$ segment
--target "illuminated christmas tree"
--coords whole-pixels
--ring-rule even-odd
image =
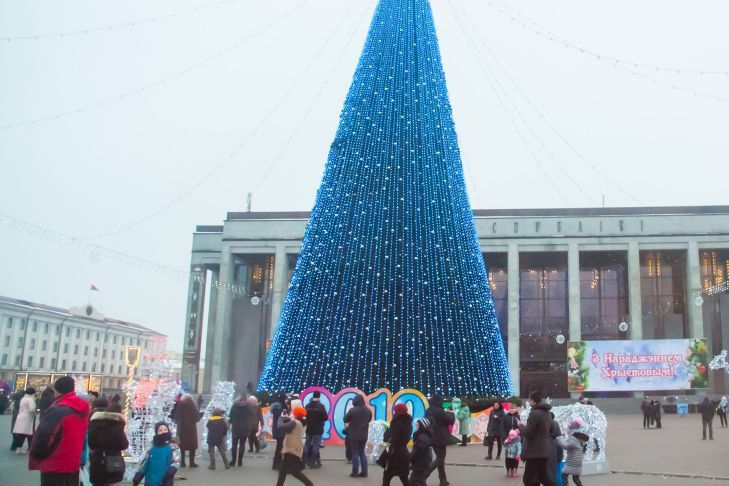
[[[381,0],[376,10],[342,113],[279,322],[259,383],[259,391],[299,391],[308,386],[322,386],[335,392],[345,387],[356,387],[368,393],[380,387],[396,390],[413,387],[425,393],[509,395],[511,381],[486,272],[463,177],[463,171],[431,9],[427,0]]]

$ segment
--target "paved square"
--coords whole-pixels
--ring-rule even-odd
[[[700,418],[695,415],[684,417],[664,414],[663,429],[642,430],[641,425],[642,416],[608,416],[607,453],[613,474],[583,477],[585,486],[627,485],[703,486],[729,483],[729,429],[721,429],[715,420],[715,441],[701,441]],[[206,455],[199,458],[200,469],[181,469],[178,475],[178,483],[192,486],[211,484],[216,486],[249,485],[266,486],[276,484],[276,473],[270,470],[272,447],[268,447],[259,454],[245,457],[243,468],[223,469],[208,471]],[[521,478],[506,479],[502,461],[484,461],[485,448],[476,444],[466,448],[452,447],[448,449],[448,476],[452,486],[501,485],[521,485]],[[340,486],[344,484],[372,486],[381,484],[382,469],[371,465],[369,479],[353,479],[348,477],[350,466],[343,461],[344,451],[342,447],[329,447],[323,450],[324,468],[317,470],[307,470],[306,474],[319,486]],[[26,486],[39,484],[39,474],[27,471],[27,455],[17,456],[10,452],[9,415],[0,418],[0,429],[5,431],[6,445],[0,453],[0,484],[4,486]],[[290,477],[286,484],[301,484]],[[437,485],[437,479],[433,478],[429,484]],[[392,485],[399,485],[399,480],[393,480]]]

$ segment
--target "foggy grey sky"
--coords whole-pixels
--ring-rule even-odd
[[[70,235],[81,236],[112,232],[161,209],[213,171],[209,179],[167,211],[135,228],[90,242],[181,269],[188,269],[191,235],[196,224],[220,224],[227,211],[243,210],[247,191],[254,191],[253,210],[310,210],[376,1],[368,0],[196,1],[4,1],[0,2],[0,38],[79,30],[145,19],[216,3],[198,12],[129,27],[77,35],[0,42],[0,127],[42,118],[98,103],[171,76],[166,82],[98,108],[16,128],[0,128],[0,212]],[[603,194],[609,206],[725,204],[729,169],[729,104],[661,85],[539,36],[492,7],[497,0],[432,0],[433,9],[473,208],[579,207],[600,205]],[[728,3],[721,1],[602,1],[596,2],[519,0],[508,4],[560,36],[593,51],[634,62],[691,69],[729,71]],[[90,282],[100,287],[103,314],[137,322],[170,335],[170,349],[181,349],[187,285],[166,276],[88,255],[0,225],[0,294],[65,307],[84,304]],[[638,72],[662,82],[729,100],[729,77],[644,70]],[[554,190],[516,132],[482,70],[492,69],[507,95],[499,94],[539,161],[559,190]],[[621,188],[608,183],[554,134],[532,105],[600,172]],[[237,47],[227,48],[289,12],[289,16]],[[533,104],[526,101],[489,53],[489,48]],[[464,14],[470,45],[453,12]],[[179,76],[174,74],[203,61],[202,65]]]

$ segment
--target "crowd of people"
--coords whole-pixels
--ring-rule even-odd
[[[107,397],[91,392],[86,396],[76,396],[74,378],[64,376],[47,386],[39,396],[33,387],[12,394],[12,449],[17,454],[29,454],[29,469],[40,471],[41,485],[76,485],[87,474],[85,484],[106,485],[121,482],[126,471],[122,453],[129,446],[119,396]],[[589,438],[580,419],[569,422],[565,431],[560,430],[549,405],[537,391],[529,396],[530,411],[526,423],[522,423],[520,406],[503,407],[497,400],[491,408],[483,444],[487,451],[486,461],[503,459],[507,477],[518,477],[520,464],[524,462],[523,481],[525,485],[568,486],[570,476],[575,485],[582,486],[582,465]],[[458,398],[446,402],[442,396],[432,396],[424,417],[414,420],[405,404],[399,403],[394,406],[392,418],[384,434],[386,448],[376,462],[383,467],[382,483],[387,486],[396,478],[404,485],[424,486],[428,478],[437,472],[439,486],[449,485],[446,468],[447,446],[460,442],[461,447],[469,446],[471,414],[468,404]],[[290,475],[308,486],[313,484],[304,471],[323,467],[320,454],[329,415],[318,391],[304,407],[297,395],[276,396],[270,404],[272,436],[276,443],[271,466],[277,473],[277,486],[282,486]],[[155,425],[152,444],[133,478],[133,485],[170,486],[180,467],[199,467],[195,460],[198,444],[198,425],[203,415],[191,395],[179,394],[169,418],[177,425],[174,439],[169,422],[161,421]],[[216,470],[216,455],[220,456],[224,469],[243,465],[245,451],[258,452],[268,445],[261,435],[264,423],[262,406],[254,395],[240,394],[228,411],[216,407],[206,423],[209,469]],[[370,473],[365,451],[373,415],[362,396],[356,395],[344,417],[345,455],[351,466],[351,478],[367,478]],[[719,415],[722,428],[727,426],[727,398],[712,403],[707,396],[699,405],[704,439],[713,439],[713,416]],[[641,404],[644,428],[661,428],[661,403],[647,398]],[[232,438],[232,451],[229,459],[227,441],[229,431]],[[457,421],[461,440],[454,439],[453,429]],[[591,405],[588,399],[581,399],[580,403]]]

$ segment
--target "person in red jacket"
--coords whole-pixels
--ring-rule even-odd
[[[75,391],[75,382],[71,377],[63,376],[54,383],[54,394],[55,400],[43,415],[33,437],[29,457],[29,469],[41,471],[41,486],[78,486],[79,480],[80,460],[88,425],[88,418],[90,407],[86,401],[76,396]]]

